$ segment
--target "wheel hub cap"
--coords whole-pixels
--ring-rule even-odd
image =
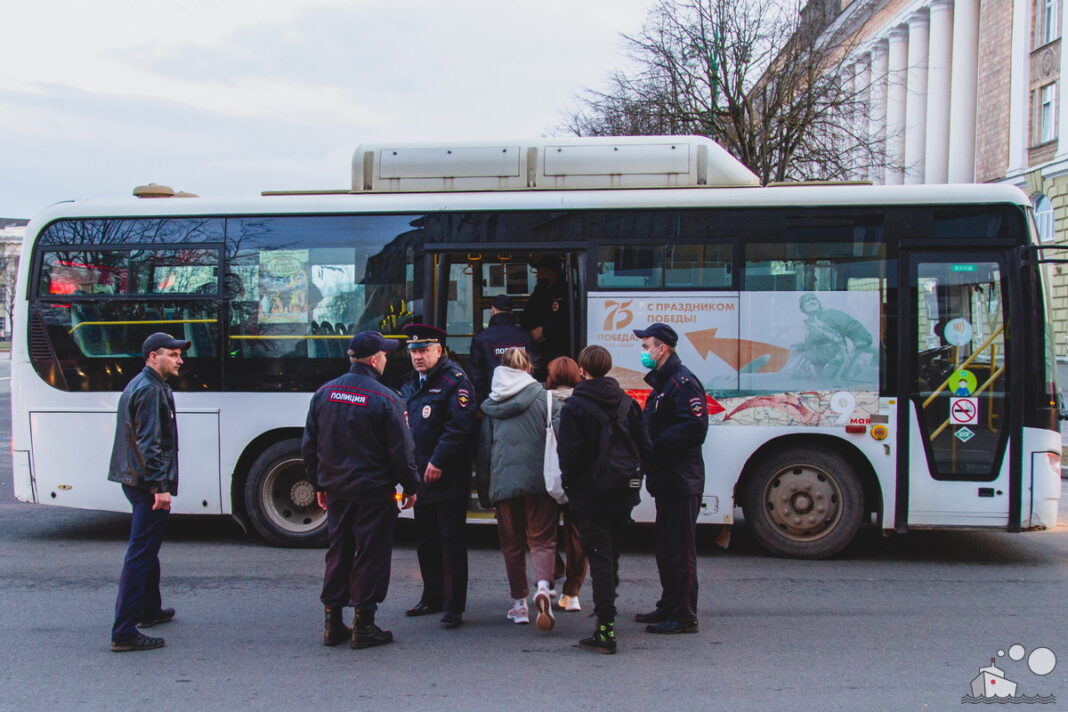
[[[294,484],[291,488],[290,493],[290,498],[297,507],[306,507],[312,504],[315,500],[315,492],[313,486],[307,480],[303,480]]]
[[[764,493],[765,511],[772,524],[786,537],[795,541],[811,541],[827,535],[842,518],[841,491],[834,477],[822,469],[809,465],[797,465],[783,469],[770,479]]]

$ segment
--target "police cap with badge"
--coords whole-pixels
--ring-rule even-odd
[[[423,324],[408,324],[402,328],[402,332],[408,339],[406,348],[410,349],[425,348],[432,344],[440,344],[443,348],[446,342],[447,334],[445,330],[431,325]]]

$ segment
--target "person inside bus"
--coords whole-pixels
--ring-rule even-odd
[[[469,364],[476,395],[476,402],[480,403],[488,397],[493,369],[499,365],[501,355],[508,348],[524,348],[531,352],[533,345],[530,335],[515,324],[512,316],[513,302],[507,294],[498,294],[491,300],[491,317],[488,326],[472,338]]]
[[[572,520],[576,523],[589,558],[597,624],[593,635],[579,642],[580,648],[603,654],[616,653],[615,621],[620,547],[633,507],[639,503],[640,478],[633,477],[648,467],[652,446],[644,426],[640,406],[624,392],[615,379],[606,376],[612,365],[611,355],[604,347],[593,345],[582,349],[578,362],[583,378],[562,408],[558,449],[564,488],[568,497]]]
[[[659,634],[698,633],[697,605],[698,587],[696,548],[696,521],[705,487],[705,471],[702,448],[708,429],[707,402],[703,385],[681,361],[675,351],[679,336],[670,326],[657,322],[645,329],[632,331],[642,341],[641,364],[650,370],[644,379],[652,388],[643,410],[643,420],[652,442],[653,452],[647,473],[646,488],[655,501],[655,554],[663,592],[653,611],[635,616],[636,621],[648,624],[645,631]]]
[[[418,490],[418,501],[414,511],[417,536],[417,555],[424,589],[419,601],[405,612],[409,616],[422,616],[445,611],[440,621],[446,629],[460,627],[465,608],[468,582],[468,562],[465,529],[470,483],[471,462],[477,430],[477,405],[474,401],[474,388],[460,366],[445,354],[446,332],[436,327],[423,324],[409,324],[401,330],[408,337],[407,348],[414,370],[400,393],[407,403],[409,423],[415,444],[416,465],[423,478]]]
[[[579,532],[572,518],[568,504],[560,505],[562,523],[557,532],[557,550],[555,566],[556,579],[563,579],[562,594],[558,601],[558,609],[574,612],[581,610],[579,595],[588,570],[588,560],[583,550]],[[582,379],[579,366],[574,360],[568,357],[558,357],[549,363],[546,389],[550,391],[557,402],[563,406],[573,392],[574,388]]]
[[[555,623],[552,607],[555,577],[556,534],[559,517],[558,503],[546,491],[544,468],[547,421],[551,420],[554,431],[558,431],[559,405],[531,375],[532,361],[525,349],[511,348],[502,353],[501,365],[494,370],[490,395],[481,405],[483,415],[476,467],[480,502],[485,508],[495,507],[500,543],[513,604],[505,617],[518,625],[530,622],[527,598],[530,592],[525,554],[530,551],[537,587],[533,602],[537,611],[536,625],[543,633],[551,630]]]
[[[557,357],[571,354],[571,308],[569,293],[560,259],[554,255],[545,255],[532,263],[537,275],[537,282],[521,318],[521,326],[528,331],[534,343],[534,377],[538,380],[545,380],[548,362]]]
[[[128,547],[120,577],[110,648],[113,652],[141,651],[162,647],[165,639],[147,636],[137,630],[172,621],[176,610],[161,606],[159,554],[173,498],[178,492],[178,433],[173,393],[165,381],[177,375],[183,362],[182,353],[192,344],[159,331],[150,335],[141,345],[146,367],[125,387],[118,404],[116,429],[108,476],[108,480],[120,483],[133,511]]]

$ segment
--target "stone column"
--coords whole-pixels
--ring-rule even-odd
[[[876,161],[872,167],[872,179],[876,184],[886,183],[886,143],[888,48],[886,40],[879,40],[873,47],[871,53],[871,71],[872,81],[871,86],[868,134]]]
[[[1008,173],[1012,174],[1026,169],[1028,160],[1027,149],[1030,138],[1030,89],[1029,84],[1031,41],[1031,14],[1032,0],[1014,0],[1013,7],[1009,110],[1009,138]]]
[[[978,70],[979,0],[954,0],[953,24],[949,142],[949,160],[948,181],[952,183],[973,182],[975,178],[975,147],[977,115],[976,110]]]
[[[908,66],[906,80],[905,157],[905,184],[924,183],[925,169],[927,100],[927,77],[929,42],[929,13],[924,9],[911,15],[908,20]]]
[[[925,183],[944,183],[948,181],[949,139],[950,118],[952,42],[953,8],[951,0],[933,0],[930,5],[930,35],[927,83],[927,106],[925,164]]]
[[[854,101],[855,109],[853,126],[859,150],[854,152],[860,160],[860,164],[855,172],[858,178],[867,180],[871,177],[872,167],[870,148],[868,137],[868,129],[871,107],[871,91],[872,79],[871,54],[863,54],[855,65],[854,82]]]
[[[886,185],[902,184],[904,180],[905,149],[906,95],[906,77],[908,45],[908,29],[904,26],[898,26],[891,31],[888,40],[888,73],[886,139],[887,150],[886,173]]]

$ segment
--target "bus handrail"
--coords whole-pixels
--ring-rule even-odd
[[[1004,329],[1004,324],[998,326],[982,345],[962,363],[954,367],[952,371],[941,384],[922,404],[922,409],[926,408],[948,385],[953,373],[965,368],[969,365],[976,359],[978,355],[985,351],[997,337],[1001,335]]]
[[[68,331],[68,334],[72,334],[77,330],[83,326],[104,326],[127,325],[156,324],[178,324],[201,323],[217,323],[219,319],[170,319],[166,320],[135,320],[113,321],[81,321]]]

